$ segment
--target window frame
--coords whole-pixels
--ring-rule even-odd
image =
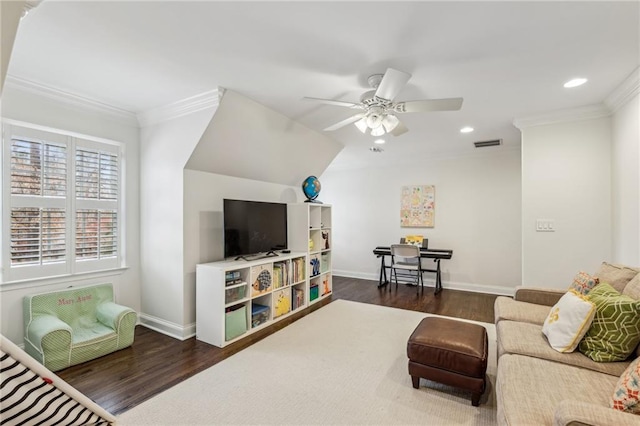
[[[0,156],[0,164],[2,168],[2,198],[1,202],[2,226],[0,233],[2,240],[0,260],[2,264],[0,285],[20,283],[28,281],[45,280],[64,276],[68,277],[83,274],[107,271],[111,272],[125,267],[125,245],[126,237],[124,221],[125,214],[124,201],[126,196],[125,179],[125,144],[117,141],[85,135],[14,120],[2,119],[2,148]],[[66,146],[66,169],[67,177],[65,197],[45,197],[34,195],[17,195],[11,193],[11,138],[16,135]],[[57,263],[33,265],[11,265],[11,212],[14,207],[63,207],[65,211],[65,259]],[[118,193],[115,200],[76,199],[76,148],[106,152],[117,155],[118,173]],[[95,259],[76,259],[76,227],[77,209],[102,209],[106,206],[116,213],[117,256]]]

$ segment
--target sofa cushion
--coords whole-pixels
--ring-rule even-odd
[[[635,359],[621,376],[616,385],[611,402],[611,407],[615,409],[635,414],[640,414],[640,358]]]
[[[542,333],[541,326],[539,325],[510,321],[501,321],[496,325],[498,349],[498,355],[501,363],[502,357],[506,354],[516,354],[539,358],[579,367],[615,376],[617,380],[629,365],[628,361],[604,363],[596,362],[577,351],[570,353],[560,353],[551,348]]]
[[[611,264],[603,261],[599,270],[593,276],[600,278],[600,282],[608,283],[618,291],[622,292],[628,282],[636,276],[640,271],[640,269],[630,267],[618,264]]]
[[[590,326],[595,314],[595,305],[585,297],[574,291],[568,291],[550,311],[542,327],[542,332],[547,338],[550,346],[559,352],[573,352]]]
[[[542,325],[549,313],[551,307],[549,306],[517,301],[509,297],[502,296],[496,298],[494,305],[495,324],[496,324],[501,320],[507,320],[524,322]]]
[[[531,357],[516,355],[505,355],[499,359],[497,377],[496,392],[498,411],[498,422],[502,424],[517,425],[553,425],[554,413],[557,406],[564,400],[573,399],[601,406],[608,408],[612,391],[618,378],[589,370]],[[559,355],[564,356],[572,354],[561,354],[549,349]]]
[[[640,341],[640,301],[622,295],[606,282],[594,288],[589,295],[590,300],[596,305],[596,314],[591,326],[579,346],[580,351],[595,361],[602,362],[620,361],[625,359],[634,352]]]
[[[591,289],[595,287],[599,282],[598,278],[590,275],[586,272],[580,271],[574,278],[568,290],[574,290],[581,294],[585,295],[589,293]]]
[[[635,300],[640,300],[640,273],[639,273],[627,283],[625,287],[621,293],[626,296],[630,297]]]
[[[548,288],[525,286],[519,286],[515,288],[514,300],[539,305],[544,305],[550,308],[552,306],[566,293],[565,289]]]

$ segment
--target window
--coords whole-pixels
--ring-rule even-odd
[[[120,224],[121,197],[122,145],[113,142],[93,140],[8,124],[4,124],[3,129],[3,234],[11,237],[3,239],[3,282],[117,268],[122,264],[121,248],[122,236]]]

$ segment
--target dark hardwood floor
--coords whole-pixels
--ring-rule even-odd
[[[493,306],[496,296],[445,289],[435,297],[432,288],[426,286],[423,292],[417,292],[416,288],[400,284],[397,290],[395,286],[378,289],[376,281],[346,278],[333,276],[333,297],[313,306],[309,309],[293,315],[236,343],[221,349],[191,338],[182,342],[142,326],[136,327],[135,340],[131,347],[86,363],[60,371],[58,375],[113,414],[119,414],[232,355],[330,302],[334,300],[341,299],[487,322],[493,322],[494,314]]]

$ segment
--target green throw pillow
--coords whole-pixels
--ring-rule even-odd
[[[601,283],[593,288],[589,293],[589,300],[596,305],[596,313],[591,326],[579,345],[579,351],[595,361],[600,362],[624,361],[634,350],[640,341],[640,302],[627,296],[623,296],[608,283]]]

